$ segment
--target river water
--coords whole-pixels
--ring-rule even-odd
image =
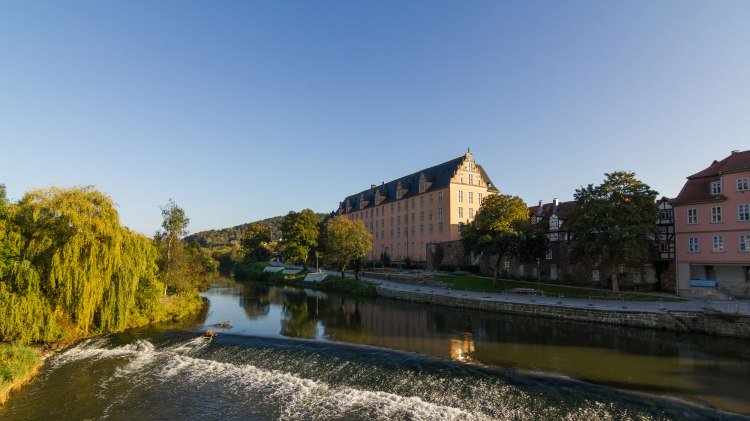
[[[469,311],[383,299],[363,299],[305,290],[226,281],[204,293],[211,303],[207,314],[179,326],[155,327],[88,340],[49,359],[39,377],[0,408],[0,419],[293,419],[328,420],[387,419],[391,420],[496,419],[528,420],[565,419],[734,419],[750,413],[750,347],[748,341]],[[221,334],[208,343],[200,336],[207,327]],[[233,324],[228,330],[210,326],[224,320]]]

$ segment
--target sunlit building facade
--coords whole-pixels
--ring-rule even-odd
[[[373,184],[368,189],[344,198],[335,214],[362,221],[373,236],[373,249],[365,259],[369,261],[379,260],[385,254],[393,261],[402,261],[407,258],[414,262],[425,262],[426,244],[459,240],[462,225],[472,221],[484,198],[491,194],[497,194],[498,190],[482,167],[475,162],[471,152],[467,151],[464,155],[443,163],[379,185]]]

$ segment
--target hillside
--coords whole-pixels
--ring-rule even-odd
[[[210,248],[217,247],[230,246],[239,241],[250,225],[255,223],[260,224],[269,228],[273,240],[278,241],[281,237],[281,222],[285,216],[276,216],[269,218],[243,224],[228,228],[213,230],[202,231],[185,237],[185,241],[190,242],[197,241],[200,246]],[[319,213],[318,216],[320,220],[327,215]]]

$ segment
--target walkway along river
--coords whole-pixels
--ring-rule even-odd
[[[733,419],[750,413],[750,343],[745,340],[520,316],[413,303],[382,298],[358,299],[313,291],[227,281],[204,294],[211,301],[207,317],[189,328],[140,330],[86,341],[50,359],[39,377],[0,408],[0,419],[164,419],[569,419]],[[218,330],[220,335],[209,343],[199,337],[206,328]],[[221,330],[210,325],[229,320],[233,328]]]

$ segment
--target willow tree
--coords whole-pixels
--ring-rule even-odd
[[[137,297],[153,297],[152,291],[161,289],[157,280],[156,251],[150,240],[121,226],[118,214],[110,198],[92,187],[80,187],[67,189],[55,188],[29,191],[17,204],[11,205],[7,212],[7,229],[17,254],[3,272],[0,287],[0,334],[5,338],[24,342],[53,340],[63,336],[74,336],[96,331],[117,330],[127,327],[131,316],[151,304],[137,301]]]

